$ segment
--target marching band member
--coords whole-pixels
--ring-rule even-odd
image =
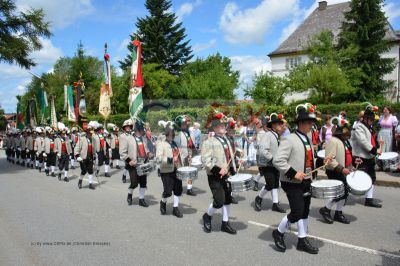
[[[307,179],[307,174],[311,172],[315,167],[313,144],[308,136],[316,120],[315,107],[307,103],[296,107],[296,115],[297,131],[291,134],[286,138],[282,139],[277,152],[273,159],[273,166],[280,171],[280,176],[281,186],[287,196],[290,207],[290,213],[282,219],[277,229],[274,230],[272,234],[277,250],[285,253],[286,247],[284,240],[284,234],[288,227],[288,223],[297,223],[298,227],[298,237],[297,250],[307,252],[311,254],[318,254],[318,248],[313,246],[307,238],[308,218],[310,208],[311,196],[311,179]]]
[[[229,222],[229,218],[232,190],[230,182],[227,180],[230,174],[235,174],[236,167],[234,154],[229,139],[225,137],[226,131],[226,125],[228,121],[227,117],[222,113],[217,113],[213,118],[211,125],[215,134],[204,142],[201,152],[202,159],[205,166],[208,178],[208,182],[213,196],[213,203],[211,203],[206,213],[204,213],[203,218],[204,232],[211,233],[211,219],[216,209],[222,208],[222,213],[223,217],[222,222],[221,231],[231,234],[236,234],[236,230],[232,228]]]
[[[46,129],[47,133],[46,137],[44,141],[45,152],[44,154],[46,158],[46,164],[45,171],[47,176],[49,176],[49,166],[50,168],[52,177],[55,177],[55,168],[57,156],[56,153],[56,149],[54,139],[54,132],[52,128],[48,127]]]
[[[320,213],[324,219],[328,224],[332,224],[334,220],[348,225],[351,222],[343,215],[342,210],[348,195],[348,186],[346,181],[346,177],[350,172],[350,168],[352,165],[352,149],[349,140],[351,135],[350,130],[351,125],[346,119],[339,117],[335,117],[331,119],[332,129],[332,137],[326,146],[325,153],[330,155],[333,159],[326,165],[326,173],[329,179],[333,179],[342,181],[345,187],[345,193],[342,197],[334,199],[329,199],[324,207],[319,210]],[[333,220],[331,216],[331,209],[336,203],[336,209]]]
[[[191,162],[192,155],[195,148],[194,146],[194,142],[189,132],[190,117],[186,115],[181,115],[175,118],[175,124],[178,130],[178,133],[175,138],[175,142],[178,146],[180,150],[180,155],[183,162],[183,166],[190,166]],[[186,194],[192,196],[197,195],[193,191],[193,180],[188,178],[187,183],[187,190]]]
[[[20,162],[21,166],[25,166],[26,164],[26,153],[27,155],[26,148],[26,143],[27,133],[25,128],[23,131],[22,129],[22,133],[19,139],[19,143],[20,157]]]
[[[9,162],[11,162],[11,131],[7,131],[6,134],[6,135],[3,141],[3,147],[6,151],[6,155],[8,163]]]
[[[147,175],[139,176],[137,172],[137,166],[141,164],[146,163],[150,155],[147,151],[144,138],[143,139],[144,131],[144,127],[143,122],[139,121],[135,122],[135,131],[134,135],[129,134],[132,129],[133,125],[132,121],[130,119],[124,122],[123,126],[125,134],[121,136],[120,141],[120,146],[119,146],[121,158],[128,164],[128,168],[130,179],[130,185],[128,189],[128,194],[127,199],[128,205],[132,205],[132,194],[134,189],[140,185],[139,192],[139,206],[148,207],[148,205],[144,198],[145,192],[147,185]]]
[[[112,129],[110,145],[111,151],[111,155],[112,164],[110,165],[114,166],[115,164],[116,169],[120,169],[119,162],[120,158],[119,149],[119,128],[115,125],[113,125]]]
[[[65,182],[69,182],[68,176],[69,164],[69,157],[71,153],[73,153],[70,140],[66,135],[66,129],[62,128],[60,132],[60,134],[55,140],[57,155],[59,162],[59,168],[58,179],[61,180],[61,172],[64,171],[64,180]]]
[[[89,189],[95,190],[93,183],[93,167],[95,159],[96,152],[93,146],[91,137],[93,128],[91,122],[90,122],[86,129],[86,132],[81,132],[75,147],[74,150],[75,157],[80,164],[81,172],[78,183],[78,188],[81,189],[82,187],[82,181],[84,176],[88,173]]]
[[[182,194],[182,180],[179,180],[176,175],[177,169],[183,165],[181,159],[179,155],[180,151],[174,140],[175,137],[174,126],[173,122],[158,121],[160,126],[164,127],[164,131],[165,139],[157,143],[156,150],[156,159],[160,166],[160,173],[163,186],[162,200],[160,202],[160,211],[162,215],[166,215],[166,208],[167,198],[172,196],[172,192],[174,194],[173,201],[173,215],[181,219],[183,216],[179,209],[179,201]]]
[[[131,135],[132,133],[132,127],[133,125],[131,119],[124,121],[122,128],[122,134],[120,135],[119,142],[120,142],[121,137],[125,136],[126,135]],[[125,166],[123,171],[122,180],[123,183],[126,183],[126,177],[129,173],[128,168],[129,170],[129,166],[125,161]],[[118,153],[120,154],[120,152],[118,149]]]
[[[243,163],[242,159],[244,155],[244,152],[238,147],[236,147],[234,138],[235,132],[235,128],[236,122],[233,117],[229,117],[228,119],[227,117],[228,122],[226,136],[229,139],[233,153],[235,156],[235,161],[236,165],[239,165]],[[238,204],[238,200],[234,197],[233,192],[231,194],[231,203],[234,204]],[[236,173],[236,169],[234,169],[235,171]]]
[[[44,129],[40,127],[37,127],[36,130],[37,134],[38,134],[34,143],[34,150],[36,154],[36,162],[35,160],[36,167],[39,171],[40,173],[43,166],[44,158],[43,154],[44,152]]]
[[[267,115],[261,117],[261,127],[257,133],[257,136],[259,132],[267,132],[271,129],[268,126],[269,116]],[[253,189],[254,191],[258,191],[259,189],[259,181],[261,177],[262,176],[260,172],[255,176],[254,180],[254,184]],[[256,138],[256,147],[259,142]],[[257,152],[256,154],[256,162],[257,160]]]
[[[109,163],[108,146],[109,146],[104,135],[104,133],[103,126],[99,123],[95,129],[96,133],[92,135],[92,143],[97,155],[98,164],[97,165],[96,175],[97,177],[100,169],[100,168],[103,164],[105,165],[104,170],[105,168],[105,177],[112,177],[109,173]]]
[[[33,169],[33,167],[35,160],[34,143],[36,136],[36,132],[32,131],[29,127],[27,130],[26,146],[27,167]]]
[[[372,127],[376,119],[376,112],[378,111],[378,107],[368,104],[364,113],[362,122],[358,123],[355,128],[353,132],[351,137],[351,141],[353,149],[353,156],[356,158],[360,158],[363,162],[359,165],[359,169],[364,171],[371,177],[373,185],[370,190],[366,193],[365,206],[378,208],[382,208],[382,205],[374,201],[373,197],[374,189],[374,184],[376,180],[375,161],[375,156],[382,153],[381,148],[383,141],[381,141],[378,145],[374,131]]]
[[[17,129],[15,134],[14,135],[14,140],[13,142],[15,154],[15,161],[17,165],[20,165],[20,162],[21,148],[20,149],[21,143],[20,131],[21,130]]]
[[[254,207],[256,211],[261,211],[263,197],[270,191],[271,191],[273,205],[272,206],[272,210],[278,212],[283,213],[287,212],[279,205],[278,195],[279,181],[279,172],[272,164],[273,157],[277,152],[280,141],[280,137],[283,132],[283,115],[281,114],[272,113],[268,121],[264,118],[262,122],[264,130],[260,131],[257,135],[257,160],[260,173],[265,177],[265,185],[256,197]],[[263,131],[268,127],[270,130]]]
[[[70,137],[71,147],[73,151],[78,141],[79,137],[79,132],[77,127],[72,127],[71,129],[71,133]],[[71,155],[71,169],[75,169],[75,159],[73,152]]]

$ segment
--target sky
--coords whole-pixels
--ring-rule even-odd
[[[240,71],[240,87],[242,88],[250,84],[255,73],[270,70],[270,62],[267,54],[276,49],[282,41],[286,39],[318,5],[318,0],[172,0],[172,10],[186,29],[187,38],[191,40],[191,44],[195,57],[204,58],[217,52],[231,59],[233,69]],[[135,23],[138,17],[143,17],[149,14],[144,6],[145,0],[37,0],[16,0],[17,10],[25,10],[30,7],[43,9],[46,14],[46,20],[51,22],[51,29],[53,36],[49,39],[42,39],[43,49],[32,54],[37,66],[30,70],[37,75],[51,71],[52,67],[59,57],[73,56],[80,40],[83,43],[86,53],[102,60],[104,51],[104,43],[107,42],[112,64],[118,67],[118,61],[124,58],[128,54],[127,45],[129,41],[129,35],[136,30]],[[0,63],[0,105],[7,112],[15,112],[17,100],[15,96],[23,94],[31,79],[29,72],[14,65]],[[389,20],[394,29],[400,30],[400,0],[386,0],[384,9]],[[343,0],[328,0],[328,5],[347,1]],[[240,88],[237,92],[239,97],[243,94]]]

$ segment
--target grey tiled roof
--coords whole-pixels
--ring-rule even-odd
[[[318,6],[295,31],[274,51],[267,56],[270,56],[303,51],[309,39],[318,34],[324,30],[330,30],[336,38],[340,32],[342,23],[344,19],[344,13],[350,10],[349,2],[345,2],[343,3],[329,5],[323,10],[319,10]],[[388,22],[385,39],[389,41],[400,40],[400,38]]]

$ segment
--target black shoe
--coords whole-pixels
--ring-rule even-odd
[[[31,165],[30,168],[33,169],[33,165]]]
[[[82,180],[79,180],[78,183],[78,188],[81,189],[82,187]]]
[[[283,252],[285,252],[286,248],[286,246],[284,240],[284,234],[280,233],[277,229],[275,229],[272,234],[272,235],[274,239],[275,245],[278,251]]]
[[[61,181],[61,173],[59,173],[58,176],[58,180]]]
[[[113,164],[110,164],[110,168],[113,169]]]
[[[186,194],[190,196],[196,196],[196,195],[193,191],[192,189],[187,189],[187,193]]]
[[[366,198],[365,201],[365,206],[379,208],[383,207],[382,206],[381,204],[375,202],[374,199],[370,198]]]
[[[286,210],[281,207],[279,203],[273,203],[272,207],[272,211],[278,212],[281,213],[286,213]]]
[[[68,177],[64,177],[64,181],[66,182],[70,182],[69,181]]]
[[[120,169],[122,168],[118,165],[117,164],[116,169]]]
[[[25,167],[25,163],[24,161],[21,165],[21,166]]]
[[[259,183],[256,181],[254,181],[253,191],[258,191],[259,189]]]
[[[94,190],[95,190],[95,186],[93,184],[89,184],[89,189]]]
[[[182,218],[183,216],[178,207],[173,207],[173,215],[177,217],[178,218]]]
[[[231,196],[231,203],[234,204],[238,204],[238,201],[235,197]]]
[[[326,223],[331,224],[333,223],[333,220],[330,213],[332,211],[325,207],[321,208],[320,208],[319,212],[322,216]]]
[[[75,166],[71,166],[72,171],[74,168],[75,170]]]
[[[305,238],[298,238],[297,249],[297,250],[306,252],[310,254],[318,254],[319,249],[316,247],[312,246],[308,239],[309,238],[303,237]]]
[[[148,207],[149,206],[145,200],[146,199],[139,199],[139,206],[146,207]]]
[[[39,170],[39,167],[38,166],[34,167],[38,170]]]
[[[105,172],[105,177],[111,177],[111,175],[107,172],[106,174]]]
[[[229,222],[227,221],[228,222],[223,221],[221,227],[221,231],[224,232],[231,234],[233,234],[233,235],[237,233],[237,231],[231,227]]]
[[[18,161],[15,163],[18,165],[20,165],[20,162]]]
[[[40,173],[41,171],[41,167],[39,167],[37,168]]]
[[[122,182],[125,183],[126,183],[126,176],[124,174],[122,177]]]
[[[255,211],[259,211],[257,212],[261,211],[262,205],[262,198],[257,195],[255,199],[254,207]]]
[[[342,211],[335,211],[334,218],[334,220],[339,222],[341,223],[348,224],[351,222],[343,215]]]
[[[210,216],[206,213],[204,213],[203,217],[203,221],[204,231],[208,233],[210,233],[211,232],[212,228],[211,224],[212,216]]]
[[[55,173],[53,171],[51,174],[51,177],[56,177]]]
[[[45,170],[46,176],[49,176],[49,170]]]
[[[128,205],[132,205],[132,194],[130,194],[128,193],[127,199]]]
[[[160,204],[160,209],[161,215],[165,215],[166,213],[166,202],[163,202],[161,199]]]
[[[96,170],[95,176],[98,177],[99,171],[100,170]]]

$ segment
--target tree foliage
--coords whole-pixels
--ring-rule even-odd
[[[24,68],[28,69],[37,64],[34,61],[30,56],[33,51],[40,50],[42,47],[40,37],[48,38],[52,35],[49,29],[50,23],[44,21],[44,13],[42,9],[32,9],[32,8],[25,12],[16,13],[16,4],[11,0],[2,0],[0,3],[0,62],[15,63]]]
[[[182,68],[193,56],[190,44],[190,40],[185,40],[187,37],[182,22],[177,22],[177,17],[171,10],[172,4],[170,0],[147,0],[145,6],[150,13],[144,18],[138,18],[136,25],[138,30],[137,33],[130,35],[131,41],[138,39],[142,42],[142,51],[143,63],[154,63],[159,65],[174,75],[179,74]],[[120,64],[121,68],[125,69],[132,64],[131,52]],[[130,53],[134,47],[132,41],[128,46]]]
[[[353,74],[358,84],[352,84],[357,90],[357,99],[362,100],[369,100],[383,94],[386,90],[392,86],[392,82],[383,80],[384,75],[392,72],[395,66],[393,58],[382,58],[382,54],[390,49],[390,44],[385,40],[386,30],[390,27],[382,9],[384,0],[352,0],[350,3],[350,10],[345,13],[345,20],[342,25],[342,30],[339,36],[339,48],[343,48],[356,47],[356,52],[348,54],[341,66],[344,70],[359,69],[361,70]]]
[[[255,100],[262,100],[265,104],[272,105],[282,105],[283,103],[285,94],[287,90],[287,80],[284,78],[273,76],[271,72],[260,72],[262,73],[255,74],[253,78],[253,86],[249,87],[245,89],[245,96],[250,97]]]
[[[205,59],[197,59],[194,61],[187,64],[183,69],[178,83],[169,93],[169,97],[177,99],[215,99],[219,98],[226,99],[234,99],[235,95],[234,90],[238,87],[239,73],[240,72],[232,70],[231,61],[228,57],[222,57],[219,53],[209,56]]]

